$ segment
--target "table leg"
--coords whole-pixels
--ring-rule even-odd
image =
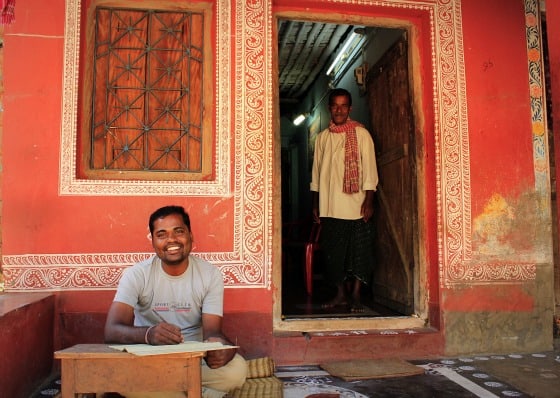
[[[73,389],[75,384],[75,371],[74,373],[75,365],[74,360],[69,359],[65,359],[61,361],[61,379],[63,382],[61,386],[61,398],[74,398],[75,396]]]
[[[186,366],[190,366],[188,374],[188,378],[187,385],[188,385],[187,396],[189,398],[199,398],[202,396],[201,379],[201,370],[200,361],[198,360],[193,364],[194,361],[188,361],[191,363]]]

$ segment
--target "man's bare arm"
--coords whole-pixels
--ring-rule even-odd
[[[109,310],[105,327],[105,341],[108,343],[131,344],[142,343],[155,345],[172,344],[177,344],[182,342],[183,338],[179,327],[170,323],[162,322],[156,325],[149,327],[142,327],[134,326],[134,309],[127,304],[119,302],[113,302]]]
[[[204,341],[213,342],[217,341],[227,345],[233,345],[226,336],[222,333],[222,317],[217,315],[209,314],[202,314],[203,334]],[[236,349],[226,349],[222,350],[213,350],[207,352],[206,361],[209,367],[214,369],[225,365],[234,357],[237,351]]]

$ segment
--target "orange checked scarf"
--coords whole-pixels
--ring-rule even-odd
[[[331,121],[329,125],[329,130],[333,133],[346,133],[345,148],[345,165],[343,187],[343,193],[355,193],[359,192],[359,174],[358,159],[359,153],[357,140],[356,127],[363,127],[363,125],[355,121],[348,118],[345,124],[341,125],[336,125]]]

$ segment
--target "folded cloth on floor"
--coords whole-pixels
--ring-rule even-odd
[[[391,377],[400,377],[420,374],[424,373],[424,369],[401,359],[369,359],[361,360],[357,360],[339,361],[322,364],[319,366],[333,376],[338,377],[346,381]]]
[[[273,359],[269,357],[262,357],[264,358],[259,358],[247,360],[248,372],[247,379],[269,377],[273,376],[275,371],[275,367]]]
[[[242,387],[228,393],[227,397],[238,398],[283,398],[283,384],[281,380],[274,376],[270,377],[247,379]]]
[[[273,359],[269,357],[252,359],[247,360],[248,372],[246,380],[242,387],[228,393],[228,397],[237,398],[283,398],[283,384],[281,380],[274,376],[275,366]]]

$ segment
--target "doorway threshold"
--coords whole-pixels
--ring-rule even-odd
[[[307,319],[330,318],[338,319],[351,318],[358,318],[362,319],[367,318],[373,318],[384,317],[383,315],[376,313],[370,313],[369,311],[362,313],[338,313],[320,314],[314,313],[316,314],[310,314],[288,315],[282,315],[283,319],[288,320],[300,319],[304,320]]]
[[[360,333],[368,331],[391,333],[391,331],[399,331],[413,334],[420,331],[433,330],[427,325],[427,320],[414,316],[405,316],[389,317],[385,316],[375,317],[354,317],[334,318],[330,314],[329,317],[303,318],[288,318],[274,319],[273,329],[275,334],[290,333],[296,332],[301,333],[313,333],[317,332],[321,333],[330,332],[351,331],[354,333]]]

